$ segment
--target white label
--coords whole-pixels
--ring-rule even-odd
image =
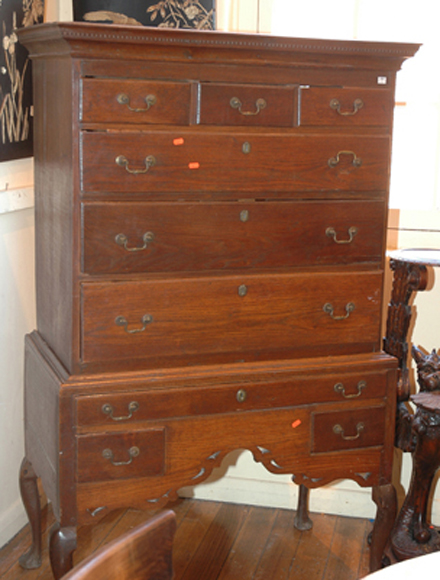
[[[386,85],[387,83],[387,77],[385,76],[381,76],[377,77],[377,84],[382,85]]]

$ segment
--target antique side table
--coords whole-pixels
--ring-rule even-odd
[[[399,561],[440,550],[440,538],[437,530],[427,522],[428,501],[434,477],[440,464],[440,358],[434,349],[429,355],[416,347],[412,346],[412,355],[417,367],[418,382],[420,389],[417,394],[410,396],[409,371],[407,365],[408,349],[407,336],[412,314],[411,300],[415,292],[425,290],[427,285],[428,275],[427,267],[440,267],[440,250],[426,249],[409,249],[391,253],[390,266],[394,272],[392,298],[389,306],[387,322],[387,332],[384,342],[384,350],[399,359],[398,406],[396,429],[396,447],[413,454],[413,466],[410,486],[391,535],[389,548],[387,555],[390,561]],[[408,401],[412,402],[416,409],[413,414],[407,407]]]

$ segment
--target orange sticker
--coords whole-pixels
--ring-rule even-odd
[[[293,427],[291,428],[297,428],[300,424],[301,426],[302,421],[298,419],[299,420],[294,421],[291,426]]]
[[[184,139],[182,138],[177,138],[173,140],[173,145],[178,146],[185,144],[184,143]]]
[[[200,167],[200,163],[198,162],[192,162],[188,164],[189,169],[199,169]]]

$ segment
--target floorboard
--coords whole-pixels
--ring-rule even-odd
[[[368,574],[368,549],[367,538],[372,526],[369,520],[319,514],[311,514],[314,525],[311,530],[300,532],[293,527],[294,511],[187,499],[183,499],[169,506],[176,512],[177,528],[173,553],[175,580],[357,580]],[[53,580],[50,568],[47,545],[50,530],[54,520],[49,506],[44,509],[44,543],[42,566],[36,570],[23,570],[18,563],[19,556],[25,552],[30,542],[30,534],[28,525],[0,551],[0,580]],[[149,518],[153,512],[142,512],[134,510],[119,510],[112,513],[92,527],[80,528],[78,532],[78,546],[74,556],[74,562],[78,562],[108,542]]]

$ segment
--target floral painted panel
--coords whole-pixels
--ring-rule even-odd
[[[215,17],[215,0],[74,0],[74,19],[95,22],[102,22],[118,24],[154,26],[159,27],[209,30],[214,29]]]
[[[0,21],[2,40],[2,45],[0,61],[0,161],[9,160],[32,156],[33,149],[32,145],[32,104],[31,65],[27,51],[18,41],[16,29],[22,27],[26,27],[42,21],[44,9],[43,0],[0,0]]]

